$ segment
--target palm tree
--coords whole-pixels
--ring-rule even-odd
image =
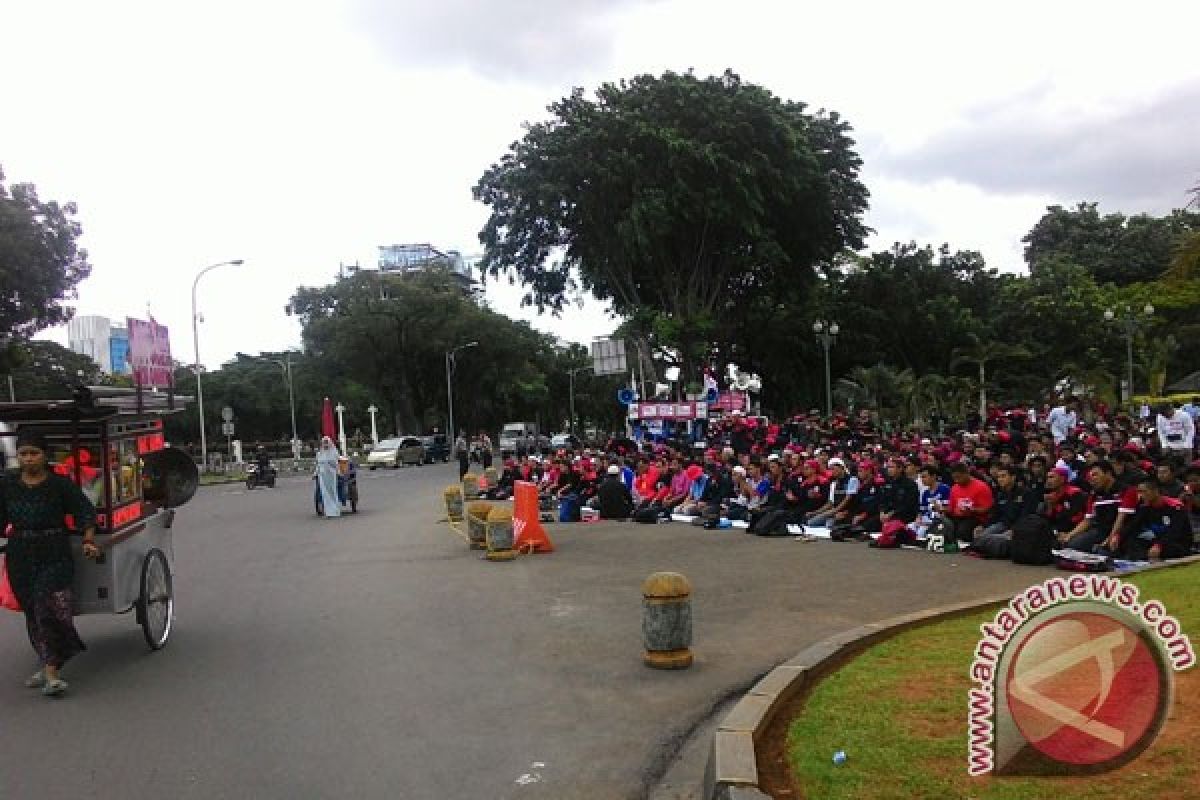
[[[910,394],[914,376],[910,369],[899,371],[881,362],[869,367],[856,367],[849,371],[846,377],[839,379],[835,392],[842,400],[855,404],[863,403],[877,410],[882,417],[885,408],[897,405],[897,401],[903,402]]]
[[[965,347],[956,348],[952,351],[951,370],[955,370],[965,364],[977,366],[978,372],[979,409],[980,417],[986,419],[987,414],[986,393],[987,365],[999,361],[1029,358],[1032,354],[1022,345],[1014,345],[994,340],[984,341],[974,334],[968,334],[970,344]]]
[[[915,424],[927,418],[930,412],[935,410],[944,411],[944,402],[949,380],[945,376],[935,373],[928,373],[917,378],[913,383],[909,404]]]

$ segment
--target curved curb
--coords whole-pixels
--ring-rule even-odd
[[[702,797],[706,800],[759,800],[770,797],[759,789],[756,746],[781,707],[803,690],[813,685],[847,660],[871,645],[912,628],[1008,603],[1016,593],[1007,593],[973,601],[928,609],[860,626],[835,635],[805,649],[793,658],[770,671],[740,700],[718,725],[705,771]],[[1136,570],[1114,573],[1117,577],[1200,562],[1200,555],[1150,565]]]

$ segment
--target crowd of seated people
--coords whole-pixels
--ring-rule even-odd
[[[876,546],[922,545],[935,527],[951,551],[959,548],[989,557],[1005,557],[1015,529],[1031,517],[1041,518],[1059,547],[1131,560],[1174,558],[1194,551],[1200,486],[1195,430],[1199,402],[1160,408],[1157,415],[1132,417],[1069,397],[1050,408],[998,407],[955,432],[881,432],[869,412],[825,418],[813,411],[782,422],[736,414],[709,423],[705,450],[696,450],[688,443],[667,441],[508,460],[502,481],[526,480],[536,484],[546,504],[569,501],[603,519],[632,519],[644,522],[689,518],[706,527],[743,526],[748,533],[768,536],[822,529],[834,541],[864,541]]]

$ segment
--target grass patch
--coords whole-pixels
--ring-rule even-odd
[[[1176,703],[1161,736],[1142,756],[1121,769],[1100,776],[1055,778],[1007,777],[972,778],[966,773],[968,672],[980,625],[995,618],[995,610],[914,629],[869,649],[816,686],[787,732],[788,763],[803,795],[814,800],[872,800],[922,798],[977,798],[981,800],[1023,800],[1047,797],[1062,800],[1148,796],[1160,800],[1197,796],[1200,789],[1200,670],[1176,674]],[[1200,564],[1123,577],[1140,588],[1142,599],[1160,599],[1196,645],[1200,645]],[[832,755],[839,750],[847,752],[847,762],[840,767],[832,764]]]

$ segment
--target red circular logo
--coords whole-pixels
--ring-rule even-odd
[[[1037,625],[1021,642],[1010,663],[1005,684],[1012,719],[1028,743],[1049,758],[1067,764],[1091,767],[1138,754],[1159,733],[1169,699],[1169,671],[1145,631],[1110,614],[1079,610],[1064,613]]]

